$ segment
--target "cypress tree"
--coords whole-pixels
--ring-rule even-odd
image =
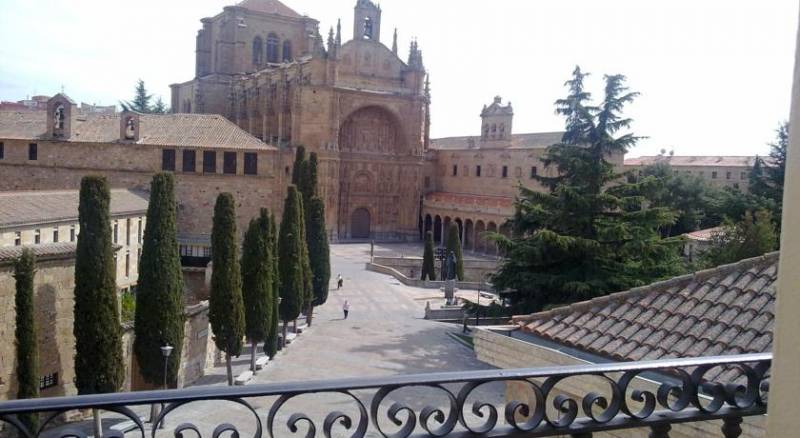
[[[426,231],[425,239],[421,279],[424,280],[428,279],[432,281],[436,280],[434,257],[434,250],[433,235],[431,231]]]
[[[279,315],[279,285],[280,283],[278,275],[278,231],[274,214],[270,214],[269,219],[270,232],[269,237],[269,243],[272,253],[272,283],[271,287],[272,293],[272,300],[270,326],[268,337],[265,343],[265,349],[270,358],[275,357],[278,349],[278,337],[280,316]]]
[[[300,219],[299,225],[300,231],[300,239],[298,243],[301,256],[302,276],[302,283],[303,287],[302,291],[300,308],[306,310],[307,322],[311,321],[313,314],[313,301],[314,297],[312,281],[312,273],[308,245],[307,241],[305,205],[302,196],[298,196],[299,211]]]
[[[110,191],[106,178],[98,176],[87,176],[82,179],[79,198],[79,222],[80,232],[77,242],[75,274],[73,334],[75,338],[75,382],[79,395],[118,392],[124,381],[124,364],[122,352],[122,337],[115,278],[114,250],[112,244],[109,209]],[[94,410],[94,436],[102,436],[101,418],[98,410]]]
[[[150,201],[148,206],[141,258],[139,264],[139,280],[136,297],[135,317],[133,350],[143,379],[153,385],[161,385],[164,381],[164,358],[160,348],[167,343],[174,348],[167,362],[166,379],[168,386],[176,387],[181,360],[184,335],[184,318],[183,285],[179,249],[177,240],[176,205],[174,190],[174,176],[170,173],[159,173],[154,176],[151,183]]]
[[[308,246],[312,275],[312,283],[314,295],[313,305],[317,306],[325,303],[328,297],[329,283],[331,274],[330,267],[329,245],[326,231],[324,202],[320,198],[315,196],[311,199],[308,211],[309,220],[308,239]],[[312,158],[316,155],[312,153]],[[309,315],[313,312],[309,311]]]
[[[14,275],[16,286],[15,304],[16,308],[16,369],[18,386],[17,399],[39,398],[39,364],[37,330],[34,314],[34,289],[33,282],[35,274],[35,259],[32,250],[24,249],[20,258],[16,261]],[[38,413],[18,414],[19,420],[25,425],[32,434],[36,435],[38,427]]]
[[[464,276],[463,269],[462,248],[461,250],[460,231],[459,226],[455,223],[450,223],[448,229],[448,233],[446,245],[446,256],[449,256],[450,252],[454,253],[456,260],[456,277],[459,281],[463,281]]]
[[[241,262],[242,285],[245,313],[245,333],[252,345],[251,370],[255,371],[256,352],[258,343],[266,340],[271,329],[272,307],[273,299],[272,295],[273,275],[272,245],[270,234],[270,222],[267,209],[262,208],[259,217],[252,219],[244,238]]]
[[[215,336],[214,340],[217,347],[226,353],[226,361],[228,384],[233,386],[233,379],[231,363],[231,356],[240,356],[245,329],[244,312],[241,285],[241,278],[237,253],[237,240],[235,206],[234,197],[229,193],[221,193],[217,198],[214,213],[211,239],[212,243],[212,259],[213,267],[211,281],[210,304],[209,319]]]
[[[291,183],[300,189],[305,176],[304,165],[306,161],[305,152],[305,146],[299,145],[296,150],[295,160],[293,164],[292,175]]]
[[[279,307],[280,318],[283,322],[283,332],[282,343],[285,344],[288,322],[296,319],[299,315],[302,308],[303,298],[305,291],[305,285],[303,259],[303,233],[302,214],[299,194],[295,186],[290,184],[287,192],[280,229],[278,244],[280,295],[281,299]]]

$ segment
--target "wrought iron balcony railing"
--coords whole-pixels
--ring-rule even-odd
[[[7,401],[0,403],[0,420],[18,430],[22,436],[85,436],[71,425],[52,428],[52,420],[70,410],[100,409],[131,420],[133,436],[170,434],[178,437],[211,435],[288,437],[293,436],[404,437],[415,436],[436,437],[449,436],[532,437],[566,435],[589,437],[594,432],[618,429],[648,428],[651,437],[667,437],[673,424],[723,419],[721,431],[726,438],[739,436],[743,417],[765,415],[771,354],[749,354],[745,355],[525,369],[512,369],[408,375],[253,385],[242,387],[203,386],[179,390],[137,392]],[[494,400],[502,389],[496,382],[518,382],[529,390],[525,400],[510,401]],[[576,396],[563,388],[570,379],[597,380],[608,392],[592,392]],[[41,425],[38,431],[28,431],[15,415],[31,412],[41,413]],[[145,424],[136,411],[143,412],[150,404],[164,404],[164,408],[152,424]],[[721,369],[727,370],[720,375],[732,376],[733,382],[710,381],[705,376],[718,373]],[[177,413],[194,403],[205,403],[201,407]],[[432,402],[430,397],[437,394],[440,402]],[[568,385],[572,392],[582,385]],[[122,436],[119,431],[104,436]],[[164,422],[173,428],[159,428]]]

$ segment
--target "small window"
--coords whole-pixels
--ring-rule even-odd
[[[744,180],[747,179],[747,172],[741,172],[740,175],[740,180]]]
[[[128,251],[126,251],[125,260],[125,276],[128,277],[129,277],[130,273],[130,252]]]
[[[0,142],[0,159],[3,159],[4,157],[4,143],[2,142]]]
[[[59,241],[59,231],[57,227],[54,227],[53,232],[53,243],[58,243]]]
[[[452,168],[452,176],[457,176],[458,174],[458,167],[457,165],[453,165]]]
[[[258,164],[257,157],[257,153],[244,153],[244,175],[258,175],[257,162]]]
[[[196,170],[196,151],[192,150],[183,150],[182,156],[183,160],[182,165],[182,171],[187,172],[194,173]]]
[[[730,180],[732,177],[732,172],[728,171],[726,173],[726,180]]]
[[[291,41],[287,40],[283,41],[282,61],[287,62],[291,62],[293,58],[292,57],[292,48]]]
[[[717,179],[718,173],[717,175],[717,171],[712,171],[712,179]]]
[[[119,228],[118,221],[115,220],[113,226],[113,243],[115,243],[115,245],[118,241],[118,230]]]
[[[508,167],[506,166],[502,166],[502,178],[507,178],[508,174]]]
[[[224,152],[223,159],[223,173],[228,174],[236,174],[236,169],[237,165],[236,160],[236,152]]]
[[[41,241],[41,231],[38,229],[35,230],[34,238],[34,242],[35,244],[39,244]]]
[[[203,151],[203,173],[216,173],[216,153],[213,151]]]
[[[739,183],[734,183],[733,186],[735,189],[739,189],[740,187]]]
[[[17,231],[16,233],[15,231],[15,238],[14,245],[17,246],[21,246],[21,232]]]
[[[476,177],[481,177],[481,166],[479,165],[477,166],[476,167]]]
[[[429,188],[430,186],[430,177],[428,176],[427,175],[424,179],[424,184],[425,188]]]
[[[141,244],[142,242],[142,218],[138,219],[137,230],[137,243]]]
[[[175,171],[175,149],[162,149],[162,170],[169,171]]]
[[[58,385],[59,379],[58,372],[50,374],[40,377],[39,388],[41,390],[47,389]]]
[[[530,178],[532,179],[536,177],[538,173],[537,173],[538,171],[536,166],[532,166],[530,170]]]
[[[131,241],[130,237],[131,227],[131,219],[127,217],[126,222],[126,231],[125,229],[126,235],[126,245],[130,247]]]
[[[285,168],[285,175],[287,175],[287,177],[290,173],[290,168],[291,167],[287,166]]]
[[[279,40],[277,34],[271,33],[267,36],[266,49],[266,61],[269,63],[278,63],[278,50]]]
[[[76,230],[75,225],[72,225],[70,228],[70,242],[75,242],[76,236]]]
[[[28,159],[32,161],[37,160],[38,158],[38,145],[35,143],[30,143],[29,146],[28,155]]]

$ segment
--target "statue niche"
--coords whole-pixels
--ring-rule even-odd
[[[358,109],[348,117],[341,126],[339,134],[339,147],[341,151],[348,152],[383,154],[392,154],[403,153],[406,149],[400,127],[394,116],[384,109],[374,106]]]

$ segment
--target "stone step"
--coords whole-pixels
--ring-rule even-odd
[[[247,384],[249,381],[253,376],[253,372],[249,370],[243,372],[235,378],[234,383],[235,385],[239,385],[239,386]]]
[[[303,325],[298,325],[293,331],[297,334],[302,334],[308,327],[308,325],[306,324],[301,324]]]
[[[261,356],[256,359],[255,366],[256,370],[258,370],[262,369],[267,365],[269,361],[269,357],[267,356]]]
[[[298,334],[292,333],[287,333],[286,340],[286,344],[290,344],[291,343],[296,339],[297,335]]]

